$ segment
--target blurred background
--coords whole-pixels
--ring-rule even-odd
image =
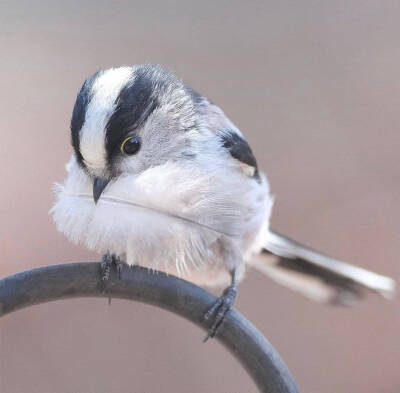
[[[186,82],[221,106],[247,137],[262,168],[267,172],[276,200],[272,227],[327,254],[398,279],[400,274],[399,194],[400,102],[400,4],[396,1],[359,0],[326,2],[318,1],[152,1],[40,2],[3,0],[0,4],[0,94],[1,248],[0,277],[31,268],[60,262],[100,260],[98,256],[68,242],[56,229],[48,212],[53,203],[52,184],[65,176],[64,166],[71,153],[69,123],[76,94],[84,79],[95,71],[112,66],[148,62],[160,63],[176,71]],[[104,299],[76,299],[45,304],[18,311],[1,319],[0,391],[4,393],[215,392],[256,392],[255,386],[235,359],[216,341],[202,344],[203,331],[180,318],[150,306],[114,299],[110,308]],[[372,295],[355,308],[337,308],[317,305],[251,271],[240,288],[236,307],[262,331],[279,351],[303,392],[399,393],[400,327],[399,301],[388,302]]]

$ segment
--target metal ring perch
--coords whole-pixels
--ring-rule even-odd
[[[131,269],[124,269],[121,280],[115,279],[109,280],[105,286],[100,278],[101,264],[88,262],[56,265],[34,269],[0,279],[0,317],[18,309],[45,302],[74,297],[91,297],[120,298],[134,300],[150,304],[168,310],[189,320],[205,329],[209,327],[202,319],[206,312],[216,300],[215,296],[188,282],[159,272],[151,273],[147,269],[135,266]],[[244,317],[234,309],[227,314],[223,329],[216,338],[224,344],[246,369],[258,387],[260,392],[271,393],[298,393],[298,389],[288,369],[276,351],[261,333]]]

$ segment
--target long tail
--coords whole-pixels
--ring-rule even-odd
[[[252,266],[279,283],[301,293],[311,299],[323,303],[329,303],[345,305],[350,305],[361,299],[366,289],[375,292],[388,299],[393,298],[395,291],[395,283],[393,279],[372,272],[328,257],[277,233],[269,231],[264,251],[253,261]]]

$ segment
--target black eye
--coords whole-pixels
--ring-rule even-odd
[[[124,140],[121,145],[120,151],[124,154],[131,155],[135,154],[139,151],[141,144],[140,138],[137,136],[133,136],[135,137],[129,137]]]

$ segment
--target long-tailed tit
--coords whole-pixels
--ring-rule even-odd
[[[56,187],[57,201],[52,211],[57,227],[73,241],[106,255],[103,259],[103,279],[108,280],[110,263],[138,265],[167,272],[205,286],[228,285],[223,294],[204,317],[214,319],[208,334],[212,338],[221,327],[226,312],[232,307],[237,291],[237,283],[243,276],[247,266],[255,267],[273,279],[317,301],[347,304],[359,298],[365,288],[389,297],[394,292],[394,280],[327,257],[270,230],[269,223],[273,202],[268,183],[243,135],[218,106],[186,85],[172,73],[156,65],[141,65],[131,67],[121,67],[98,72],[86,80],[77,97],[71,121],[73,155],[67,166],[68,175],[64,183]]]

